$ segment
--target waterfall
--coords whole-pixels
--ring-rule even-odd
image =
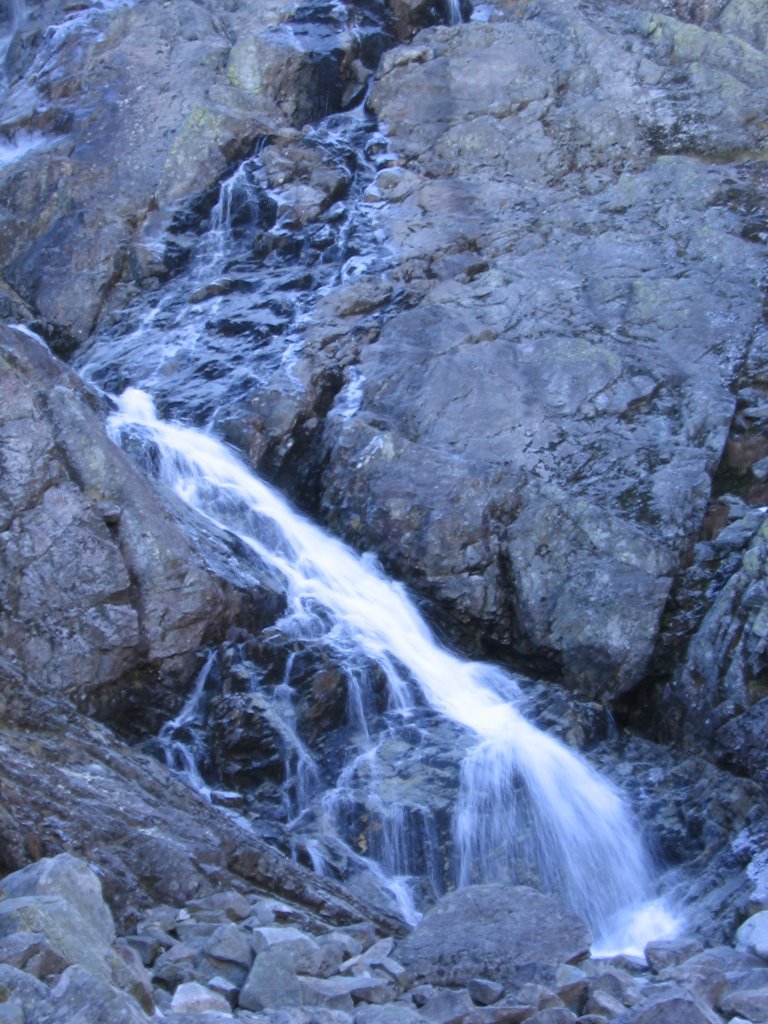
[[[161,289],[139,295],[79,350],[73,364],[105,391],[122,394],[109,430],[129,450],[150,453],[145,467],[216,528],[236,539],[236,555],[247,560],[242,579],[280,580],[286,608],[255,646],[279,650],[281,671],[267,685],[253,660],[242,673],[244,692],[270,730],[270,761],[275,767],[269,815],[285,846],[315,869],[348,879],[357,872],[388,893],[406,920],[416,921],[420,896],[436,897],[446,885],[480,881],[531,882],[557,894],[588,920],[606,948],[642,949],[645,940],[663,934],[672,923],[652,900],[653,872],[635,824],[619,792],[576,754],[532,725],[524,716],[524,695],[516,680],[496,666],[463,660],[439,644],[402,586],[386,578],[371,556],[360,557],[296,513],[211,434],[236,424],[253,396],[280,371],[287,379],[319,297],[337,284],[362,276],[384,278],[393,259],[374,204],[362,200],[376,173],[396,160],[381,129],[359,108],[304,128],[301,145],[334,184],[313,212],[296,213],[296,181],[271,174],[268,139],[223,182],[206,231],[178,243],[173,232],[146,242],[174,273]],[[182,709],[162,730],[156,744],[168,763],[190,786],[248,827],[256,827],[237,794],[219,786],[210,762],[208,714],[224,669],[224,656],[211,650]],[[295,664],[306,647],[339,669],[347,698],[342,751],[326,759],[301,732]],[[362,399],[363,379],[352,365],[329,416],[352,416]],[[451,780],[437,796],[420,792],[419,763]],[[98,29],[98,12],[128,0],[104,0],[83,8],[90,32]],[[206,432],[157,416],[150,391],[166,416],[209,426]],[[71,26],[69,21],[49,32],[49,46],[62,42]],[[451,24],[461,20],[459,2],[449,0],[445,14]],[[433,765],[437,749],[446,756],[446,764]]]
[[[360,666],[372,663],[386,683],[389,714],[401,721],[415,720],[424,704],[452,722],[471,739],[461,772],[461,787],[454,823],[459,883],[497,878],[525,879],[527,870],[588,920],[597,935],[607,937],[618,918],[646,905],[652,894],[652,872],[637,829],[618,791],[568,748],[536,728],[523,716],[517,682],[496,666],[461,659],[439,645],[402,586],[386,578],[374,562],[357,554],[293,511],[287,503],[212,436],[177,423],[158,420],[150,396],[136,389],[127,389],[110,420],[110,431],[118,441],[134,435],[153,448],[159,478],[192,508],[237,539],[259,565],[266,566],[283,581],[287,608],[277,625],[286,635],[322,644],[347,666],[350,711],[360,740],[340,780],[312,799],[332,817],[338,813],[351,777],[365,759],[373,775],[379,741],[367,719],[369,675]],[[393,871],[408,870],[397,828],[381,841],[389,847]]]
[[[290,207],[296,184],[272,182],[264,166],[265,141],[223,181],[207,225],[181,266],[160,291],[139,295],[135,305],[121,311],[119,322],[94,333],[72,360],[79,372],[108,392],[120,392],[129,384],[149,390],[166,411],[189,422],[226,424],[229,415],[238,418],[239,403],[248,402],[256,389],[265,386],[280,367],[285,367],[302,345],[302,331],[311,320],[312,306],[332,285],[365,272],[383,274],[392,257],[380,236],[374,204],[362,202],[363,193],[379,168],[392,159],[372,119],[360,108],[328,117],[304,131],[302,144],[324,167],[337,173],[344,199],[324,207],[303,226],[290,223]],[[153,242],[158,256],[175,248],[173,232]]]

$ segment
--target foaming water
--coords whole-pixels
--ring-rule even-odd
[[[680,933],[682,922],[680,916],[674,913],[663,899],[653,899],[618,912],[612,919],[610,928],[600,935],[591,952],[594,957],[610,957],[621,953],[632,956],[643,957],[645,947],[649,941],[673,938]]]
[[[310,159],[326,169],[337,184],[338,200],[331,202],[330,194],[303,206],[299,178],[283,181],[269,170],[280,147],[266,139],[220,185],[219,194],[203,233],[178,248],[172,235],[156,239],[150,249],[159,261],[179,262],[173,276],[161,289],[140,295],[133,306],[121,311],[119,322],[96,332],[77,352],[73,364],[84,376],[109,392],[121,391],[129,385],[149,390],[167,413],[198,424],[226,423],[259,388],[268,388],[278,372],[285,387],[304,342],[304,333],[315,321],[313,312],[319,299],[338,282],[365,274],[382,276],[393,258],[381,234],[375,205],[361,201],[366,187],[389,158],[384,139],[362,107],[332,116],[302,132],[302,146]]]
[[[535,878],[589,921],[602,946],[613,945],[614,928],[622,928],[634,943],[645,925],[644,942],[658,935],[658,918],[648,909],[652,894],[652,871],[640,836],[619,792],[567,747],[534,727],[520,711],[521,697],[515,681],[497,666],[460,659],[438,644],[402,586],[386,578],[371,559],[362,558],[298,514],[213,437],[179,424],[157,420],[150,396],[133,388],[124,393],[109,426],[115,438],[137,432],[157,447],[160,478],[193,508],[220,527],[237,536],[256,558],[284,580],[287,608],[278,626],[295,638],[310,638],[331,648],[341,662],[373,661],[386,681],[389,708],[404,721],[425,703],[475,738],[462,766],[461,788],[454,822],[458,883],[496,879],[526,881]],[[369,766],[375,762],[376,740],[368,734],[364,686],[353,673],[348,676],[350,713],[362,738],[360,750],[344,770],[351,776],[367,757]],[[320,807],[335,816],[349,791],[343,779],[319,798]],[[399,846],[402,828],[384,837],[393,871],[408,858]],[[663,929],[668,935],[673,923],[668,917]],[[318,849],[311,855],[321,863]]]

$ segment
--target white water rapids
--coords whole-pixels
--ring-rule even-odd
[[[460,659],[439,645],[402,587],[384,577],[377,567],[302,517],[211,435],[157,418],[150,397],[133,388],[124,393],[109,425],[114,437],[137,434],[157,447],[160,478],[194,509],[230,533],[284,580],[287,608],[282,620],[308,635],[324,633],[322,639],[346,660],[369,659],[378,665],[387,682],[390,709],[404,718],[425,702],[475,738],[464,763],[454,826],[460,883],[514,876],[514,857],[531,861],[544,886],[557,893],[592,925],[601,952],[616,949],[640,951],[646,941],[673,933],[675,921],[652,896],[652,870],[636,827],[618,791],[564,745],[534,727],[519,711],[521,701],[515,681],[498,667]],[[362,700],[350,695],[350,707],[358,706],[360,730],[366,731]],[[518,839],[527,836],[522,854]]]

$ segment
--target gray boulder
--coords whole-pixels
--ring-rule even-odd
[[[698,940],[690,938],[678,938],[680,939],[662,940],[654,941],[645,946],[644,953],[650,967],[656,974],[667,968],[675,966],[684,962],[702,951],[702,945]]]
[[[74,909],[79,917],[106,946],[115,941],[115,928],[111,913],[102,896],[101,884],[97,876],[84,861],[65,852],[55,857],[46,858],[4,877],[0,883],[0,891],[7,897],[58,896],[66,900]]]
[[[20,932],[34,932],[44,935],[51,948],[67,965],[82,964],[94,973],[109,978],[111,973],[107,960],[110,945],[79,913],[76,907],[62,896],[25,896],[0,900],[0,937]]]
[[[552,898],[527,887],[490,884],[466,887],[446,895],[424,917],[411,934],[398,944],[395,955],[409,971],[413,979],[437,985],[466,986],[476,977],[481,976],[509,987],[532,981],[547,983],[553,981],[559,964],[578,961],[587,956],[591,939],[584,922]]]
[[[239,1006],[247,1010],[257,1011],[276,1008],[302,1005],[302,987],[298,977],[292,952],[278,944],[265,950],[257,955],[239,995]]]
[[[768,986],[758,988],[741,990],[727,993],[721,1000],[719,1004],[720,1011],[729,1018],[740,1017],[752,1022],[763,1022],[768,1021]]]
[[[617,1018],[620,1024],[720,1024],[721,1019],[715,1011],[686,992],[681,991],[677,993],[660,993],[656,998],[652,998],[640,1007],[634,1009],[624,1016]]]
[[[180,985],[175,991],[171,1004],[171,1011],[175,1013],[183,1013],[206,1014],[211,1012],[228,1014],[231,1010],[227,999],[221,994],[196,982],[190,982]]]
[[[421,1015],[433,1024],[456,1024],[463,1021],[475,1011],[471,998],[466,990],[445,990],[435,993],[420,1009]]]
[[[0,962],[25,971],[41,981],[45,981],[60,974],[68,965],[66,961],[53,947],[45,935],[39,932],[15,932],[0,938]]]
[[[258,954],[266,950],[278,948],[290,954],[297,972],[312,975],[318,972],[323,962],[323,952],[313,938],[292,927],[256,927],[253,932],[251,942],[254,951]]]

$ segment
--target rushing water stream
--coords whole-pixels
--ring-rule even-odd
[[[225,180],[204,232],[199,231],[169,283],[140,298],[80,351],[75,364],[88,378],[120,398],[109,427],[117,441],[146,455],[145,465],[197,513],[237,540],[245,580],[265,576],[282,591],[285,607],[262,645],[277,644],[287,651],[281,677],[265,688],[258,667],[249,662],[246,687],[278,743],[282,762],[274,805],[295,850],[319,872],[370,872],[408,920],[416,920],[420,895],[437,896],[445,885],[487,880],[532,881],[558,894],[589,921],[604,947],[634,949],[674,929],[674,920],[654,898],[653,870],[623,797],[571,750],[533,726],[524,715],[524,697],[515,679],[495,666],[462,660],[438,643],[403,588],[385,577],[373,559],[359,556],[299,515],[216,438],[232,406],[247,399],[299,350],[314,301],[335,283],[361,274],[384,275],[390,258],[373,210],[360,200],[367,184],[389,157],[378,129],[360,109],[330,116],[304,133],[302,145],[316,154],[333,186],[318,210],[297,222],[290,186],[277,187],[269,177],[263,146]],[[222,654],[210,651],[184,707],[157,739],[169,764],[207,798],[239,814],[245,827],[253,826],[237,795],[219,784],[208,769],[207,705]],[[322,754],[303,735],[297,719],[296,667],[306,647],[340,667],[346,692],[343,756]],[[407,781],[422,766],[447,778],[452,805],[445,814]],[[76,15],[49,31],[48,48],[59,45],[76,23]],[[6,49],[24,8],[14,3],[2,45]],[[81,20],[122,2],[105,2],[82,8]],[[354,372],[335,410],[355,400]],[[0,159],[10,159],[37,140],[20,139]],[[460,21],[459,5],[447,3],[446,20]],[[360,820],[371,825],[360,842]],[[446,755],[435,753],[437,733]]]
[[[341,833],[339,814],[348,782],[363,761],[373,762],[382,736],[374,734],[366,714],[374,665],[386,680],[388,712],[403,721],[415,716],[424,701],[475,739],[464,761],[454,824],[460,882],[509,876],[519,855],[531,861],[544,887],[561,893],[607,942],[618,917],[647,905],[652,893],[652,875],[640,838],[619,793],[568,749],[530,724],[519,711],[515,682],[495,666],[461,660],[437,644],[403,587],[385,578],[377,568],[291,510],[285,501],[252,473],[222,443],[197,430],[157,419],[149,396],[131,388],[121,398],[110,427],[118,440],[132,434],[152,443],[159,478],[203,516],[238,538],[256,560],[282,579],[288,605],[277,626],[283,635],[330,648],[348,668],[349,706],[358,738],[340,778],[320,792],[313,757],[294,737],[296,821],[315,804],[326,813],[325,825]],[[182,724],[191,715],[205,679],[203,669],[197,691],[174,725]],[[397,808],[389,808],[390,831],[397,832]],[[395,860],[383,866],[392,871],[409,867]]]

